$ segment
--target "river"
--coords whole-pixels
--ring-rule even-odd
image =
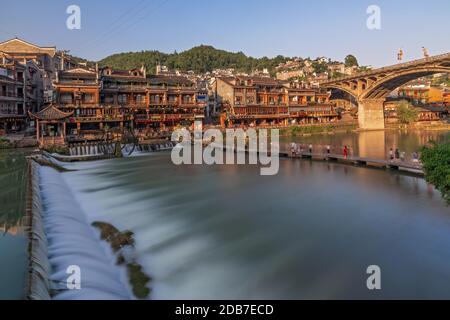
[[[26,249],[27,243],[23,228],[23,218],[25,214],[25,210],[26,162],[25,157],[29,150],[0,150],[0,256],[0,299],[23,299],[24,295],[27,255]]]
[[[275,176],[261,176],[258,166],[176,166],[171,163],[169,151],[139,157],[71,164],[67,166],[79,170],[62,174],[64,180],[90,221],[107,221],[122,230],[129,229],[135,233],[137,260],[152,278],[152,299],[282,299],[335,298],[341,299],[418,298],[450,298],[450,211],[439,194],[421,178],[387,171],[303,160],[281,160],[279,173]],[[304,137],[294,139],[300,143],[351,145],[356,153],[372,152],[371,156],[385,157],[386,148],[397,147],[408,152],[418,150],[420,145],[430,140],[447,140],[449,132],[405,133],[383,132],[384,143],[366,133],[353,133]],[[8,235],[18,240],[12,245],[0,237],[0,252],[3,256],[15,252],[23,260],[8,260],[8,270],[23,268],[24,244],[19,242],[20,236]],[[382,291],[369,291],[366,286],[366,268],[370,265],[380,265],[382,276]],[[13,296],[23,283],[16,279],[0,286],[0,296]],[[283,138],[282,143],[288,145],[291,139]],[[0,277],[8,278],[3,268]]]

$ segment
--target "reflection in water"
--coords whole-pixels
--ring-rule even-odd
[[[18,299],[23,298],[24,292],[25,267],[26,263],[26,246],[27,242],[22,227],[22,220],[25,212],[26,180],[27,175],[25,155],[28,151],[20,151],[0,150],[0,251],[2,263],[0,265],[0,299]]]
[[[70,165],[82,170],[63,174],[90,220],[110,221],[120,229],[129,229],[136,233],[138,259],[153,279],[153,298],[160,299],[277,298],[411,298],[450,297],[450,250],[450,215],[439,194],[429,188],[423,179],[376,170],[326,163],[295,160],[281,160],[279,174],[271,177],[260,176],[258,166],[173,166],[169,154],[154,154],[146,157]],[[382,291],[373,293],[366,288],[366,267],[374,263],[382,268]]]
[[[6,233],[11,226],[17,226],[22,218],[25,211],[26,160],[23,153],[6,153],[6,151],[0,151],[0,224]]]
[[[280,138],[281,150],[288,151],[290,142],[308,144],[312,144],[316,146],[322,146],[318,148],[322,151],[327,144],[333,147],[333,152],[341,152],[344,145],[350,146],[351,155],[371,158],[384,159],[388,159],[388,153],[390,148],[406,152],[406,160],[411,159],[411,156],[414,151],[420,151],[420,147],[431,141],[442,141],[450,139],[450,131],[409,131],[366,131],[351,133],[340,133],[315,135],[300,137],[284,137]]]

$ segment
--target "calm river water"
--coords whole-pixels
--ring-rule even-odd
[[[22,299],[24,296],[26,265],[27,258],[26,251],[27,240],[23,231],[22,220],[25,213],[25,204],[26,166],[25,155],[30,151],[26,150],[0,150],[0,299]]]
[[[97,220],[111,222],[121,230],[128,229],[135,233],[138,260],[152,278],[152,299],[229,299],[366,298],[450,298],[450,209],[445,206],[439,193],[420,178],[385,171],[302,160],[281,160],[279,174],[275,176],[260,176],[258,166],[176,166],[171,163],[169,151],[138,157],[69,165],[80,170],[62,175],[91,222]],[[383,157],[386,148],[397,147],[411,152],[427,141],[448,139],[448,132],[411,133],[385,132],[383,145],[375,138],[355,133],[329,136],[313,136],[296,140],[301,143],[352,145],[356,153],[377,152]],[[23,236],[8,232],[0,237],[1,264],[0,269],[0,297],[16,298],[24,284],[20,276],[25,266],[25,242]],[[382,290],[374,292],[366,289],[366,267],[376,264],[382,268]],[[17,216],[6,213],[3,209],[0,216],[14,226]],[[1,188],[3,196],[13,185],[2,183]],[[11,270],[16,270],[17,278],[11,276]]]

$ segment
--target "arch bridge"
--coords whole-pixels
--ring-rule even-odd
[[[347,76],[321,82],[320,87],[335,90],[340,90],[347,93],[356,99],[358,103],[358,121],[360,129],[384,129],[384,103],[387,96],[395,89],[415,79],[439,73],[446,73],[450,72],[450,53],[439,55],[381,68],[358,74],[351,76]]]

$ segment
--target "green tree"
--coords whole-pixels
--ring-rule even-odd
[[[359,66],[357,59],[355,56],[350,54],[351,55],[347,55],[345,59],[345,66],[348,67]]]
[[[326,63],[322,63],[317,61],[313,61],[315,62],[312,62],[312,67],[315,73],[318,74],[326,72],[328,69],[328,67]]]
[[[425,177],[427,181],[435,186],[437,190],[439,190],[447,204],[450,205],[450,142],[440,143],[440,144],[433,142],[428,146],[423,147],[422,150],[421,159],[425,173]]]
[[[414,107],[411,104],[411,103],[405,100],[401,100],[397,105],[396,111],[397,113],[397,117],[400,123],[403,124],[408,124],[413,122],[417,120],[418,114],[418,110]]]

